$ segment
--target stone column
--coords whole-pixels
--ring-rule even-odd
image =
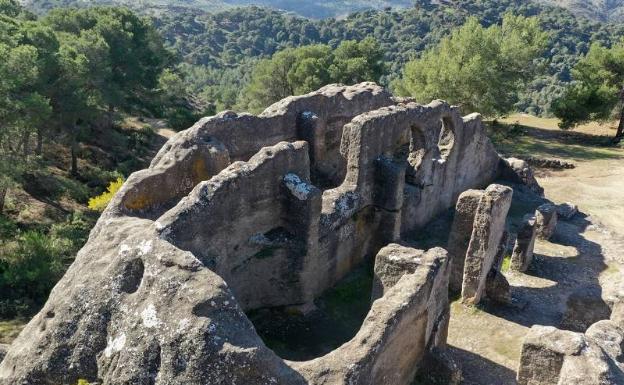
[[[472,235],[466,255],[462,288],[462,302],[470,304],[478,304],[485,292],[487,277],[495,262],[502,236],[505,229],[506,217],[511,204],[513,192],[511,188],[500,185],[489,185],[479,203],[475,217]]]
[[[466,253],[469,245],[473,230],[473,225],[475,216],[479,202],[484,194],[484,190],[467,190],[460,195],[456,205],[455,214],[447,246],[450,262],[451,274],[449,284],[449,289],[451,293],[456,294],[461,292],[464,270],[464,265]]]

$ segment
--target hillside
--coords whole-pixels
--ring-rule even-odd
[[[550,45],[542,59],[545,70],[542,76],[534,81],[528,92],[521,96],[518,109],[535,114],[548,114],[551,102],[570,80],[570,70],[580,56],[586,53],[592,40],[608,45],[624,36],[624,27],[599,23],[583,18],[576,18],[571,12],[550,6],[511,0],[501,1],[483,1],[465,0],[452,5],[439,5],[401,10],[367,11],[355,13],[343,19],[309,20],[264,8],[252,7],[242,8],[211,14],[195,10],[163,15],[155,20],[156,26],[170,46],[176,50],[192,68],[190,79],[195,91],[206,92],[225,108],[231,108],[234,104],[211,91],[211,87],[229,88],[235,94],[243,88],[249,69],[249,62],[255,59],[268,57],[281,49],[319,43],[328,44],[334,47],[344,40],[361,40],[370,35],[380,42],[388,63],[389,75],[382,81],[387,84],[398,77],[404,64],[427,48],[435,44],[453,28],[462,25],[468,17],[475,16],[485,25],[498,23],[506,12],[539,17],[542,28],[552,34]]]
[[[297,14],[301,16],[318,19],[344,16],[350,13],[370,9],[383,9],[389,7],[409,7],[414,4],[414,0],[341,0],[329,2],[318,0],[303,2],[299,0],[140,0],[136,1],[130,0],[94,0],[90,1],[76,0],[21,0],[24,5],[38,13],[42,13],[56,7],[80,7],[98,5],[121,5],[128,6],[138,11],[153,13],[160,13],[164,11],[182,8],[195,9],[210,12],[218,12],[233,7],[255,5],[264,6]]]
[[[402,0],[339,0],[330,2],[318,0],[314,0],[303,2],[299,0],[136,0],[92,0],[88,1],[80,0],[20,0],[24,5],[38,13],[43,13],[55,7],[80,7],[98,5],[125,5],[144,13],[159,14],[181,9],[194,9],[213,13],[240,6],[258,5],[284,11],[313,19],[320,19],[336,17],[340,18],[354,12],[373,9],[380,10],[390,7],[395,8],[409,8],[418,3],[422,4],[428,1]],[[582,16],[595,21],[616,23],[624,21],[624,0],[536,0],[534,2],[563,7],[567,9],[577,16]],[[464,1],[441,1],[432,0],[433,4],[450,4],[462,8]]]
[[[589,18],[596,21],[619,23],[624,22],[624,0],[539,0],[545,3],[560,6],[568,9],[575,14]]]
[[[160,0],[97,0],[89,2],[78,0],[23,0],[33,10],[40,12],[55,6],[106,4],[124,4],[152,16],[156,27],[166,40],[168,46],[177,52],[184,63],[182,71],[186,76],[189,88],[218,110],[235,108],[241,92],[249,80],[249,75],[256,61],[268,57],[285,48],[321,43],[336,47],[344,40],[361,40],[371,35],[381,44],[388,66],[388,75],[381,79],[383,84],[389,86],[398,77],[405,63],[436,43],[452,29],[461,25],[472,15],[486,26],[498,23],[506,12],[528,16],[538,16],[542,28],[552,34],[549,48],[542,58],[543,72],[519,99],[517,110],[540,115],[550,115],[552,100],[561,94],[564,87],[570,80],[570,71],[580,56],[586,53],[592,41],[608,45],[624,36],[623,25],[593,21],[589,18],[576,16],[582,9],[595,11],[583,11],[589,17],[600,19],[597,15],[601,12],[616,17],[623,0],[600,2],[557,2],[558,5],[570,6],[570,11],[551,5],[552,0],[539,0],[543,3],[515,0],[479,0],[437,1],[387,0],[370,2],[345,0],[334,2],[279,0],[194,0],[182,1]],[[379,8],[387,5],[406,6],[413,3],[419,6],[407,8],[370,9],[352,13],[345,17],[317,19],[299,16],[321,17],[339,15],[366,7]],[[271,7],[233,7],[252,3],[265,5]]]

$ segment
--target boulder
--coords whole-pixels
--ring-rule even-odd
[[[516,158],[501,159],[501,178],[512,182],[521,184],[526,186],[527,189],[540,196],[544,196],[544,189],[539,184],[535,178],[534,173],[528,162],[524,160]]]
[[[414,273],[417,268],[428,260],[432,259],[432,255],[426,255],[425,251],[403,246],[396,244],[390,244],[379,251],[375,259],[373,287],[372,292],[372,301],[379,299],[405,275]],[[433,249],[428,253],[441,253],[442,249]]]
[[[523,343],[521,357],[517,377],[518,385],[554,385],[558,384],[561,370],[566,357],[580,354],[586,345],[582,334],[557,329],[553,327],[548,327],[536,325],[531,328]]]
[[[522,272],[527,270],[532,261],[536,237],[537,237],[536,218],[535,216],[527,215],[524,218],[522,223],[519,228],[511,259],[511,269]]]
[[[440,385],[460,385],[463,380],[462,369],[458,362],[456,362],[446,350],[434,348],[423,361],[421,370],[417,374],[415,384]]]
[[[466,255],[462,288],[462,302],[470,304],[478,304],[485,292],[487,277],[495,263],[505,228],[507,214],[511,204],[513,192],[511,188],[500,185],[490,185],[486,190],[479,203],[474,222],[472,235]]]
[[[548,203],[538,207],[536,213],[536,221],[537,235],[540,239],[549,240],[554,234],[556,230],[557,224],[557,209],[555,205],[550,203]]]
[[[585,334],[561,330],[552,327],[538,326],[533,326],[524,341],[517,378],[518,385],[618,385],[624,383],[624,367],[620,361],[622,356],[622,347],[621,342],[624,338],[622,330],[610,321],[602,321],[592,326]]]

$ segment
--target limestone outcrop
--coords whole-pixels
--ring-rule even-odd
[[[381,249],[415,232],[440,213],[453,206],[463,191],[488,186],[501,172],[503,162],[493,148],[477,113],[463,118],[458,109],[438,100],[428,105],[396,102],[384,89],[370,82],[350,87],[334,85],[304,96],[286,98],[257,116],[227,112],[205,119],[173,137],[160,151],[148,169],[132,174],[103,213],[87,243],[45,304],[12,345],[0,367],[0,384],[74,384],[80,379],[105,385],[128,384],[408,384],[428,351],[445,347],[448,313],[449,258],[443,249],[419,251],[392,245],[391,256],[397,250],[408,262],[396,264]],[[265,307],[308,304],[363,262],[378,256],[378,288],[370,311],[356,337],[328,355],[304,362],[288,362],[266,347],[244,312]],[[473,220],[480,224],[468,247],[466,265],[473,274],[464,286],[468,297],[479,300],[498,244],[512,190],[499,186],[488,187]]]

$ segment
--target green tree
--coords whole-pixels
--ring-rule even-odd
[[[561,119],[560,127],[564,129],[570,128],[582,123],[594,120],[610,120],[615,114],[619,119],[619,123],[615,138],[616,143],[621,141],[624,136],[624,41],[609,49],[599,44],[592,45],[587,55],[575,66],[572,74],[575,81],[567,90],[565,94],[554,103],[553,109],[556,116]]]
[[[22,12],[22,7],[17,0],[0,0],[0,14],[10,17],[18,17]]]
[[[107,59],[108,46],[102,38],[94,33],[83,33],[79,37],[66,33],[61,33],[59,36],[61,43],[59,51],[59,57],[60,73],[54,85],[52,100],[54,108],[56,123],[67,139],[71,152],[71,175],[78,175],[78,163],[79,143],[90,127],[90,123],[96,120],[100,113],[99,107],[105,103],[102,88],[99,87],[106,78],[106,74],[108,70]]]
[[[454,30],[450,36],[443,39],[437,46],[424,52],[420,58],[410,62],[405,67],[402,79],[394,85],[399,93],[415,97],[419,102],[428,102],[433,99],[440,98],[462,106],[464,112],[479,112],[488,116],[504,114],[512,109],[517,99],[517,94],[536,72],[535,60],[545,48],[548,36],[540,29],[537,18],[527,18],[506,14],[501,25],[494,25],[485,29],[476,18],[470,18],[462,28]]]
[[[384,53],[379,43],[373,37],[368,37],[359,42],[354,40],[342,42],[334,52],[334,62],[330,69],[332,81],[345,84],[355,84],[363,81],[378,80],[386,73],[386,67],[384,57]]]
[[[98,7],[86,9],[53,9],[42,22],[52,27],[55,31],[69,35],[76,39],[82,38],[86,34],[91,34],[86,39],[91,41],[102,39],[107,47],[107,56],[103,58],[107,68],[99,64],[101,69],[90,83],[97,86],[107,111],[108,121],[110,126],[116,108],[128,109],[148,104],[156,98],[155,92],[161,72],[172,63],[173,57],[164,47],[161,39],[149,19],[140,17],[125,8]]]
[[[366,39],[361,42],[349,41],[342,42],[335,51],[328,45],[313,45],[296,48],[290,48],[277,52],[272,58],[259,61],[253,70],[250,82],[243,92],[238,106],[254,111],[258,111],[277,101],[289,96],[308,93],[330,83],[339,83],[352,84],[363,81],[378,81],[385,71],[385,67],[382,60],[383,54],[378,44],[372,39]]]

